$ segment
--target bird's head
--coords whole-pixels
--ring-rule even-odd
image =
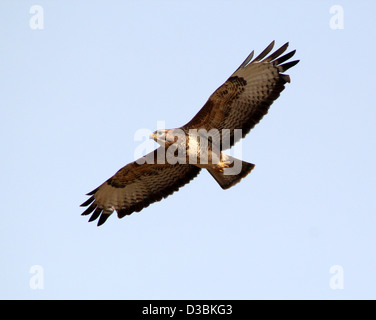
[[[167,134],[169,130],[163,129],[159,130],[157,130],[150,135],[150,138],[154,140],[159,144],[163,146],[166,144],[167,138]]]
[[[150,138],[154,140],[159,144],[162,146],[166,146],[170,145],[179,141],[185,141],[185,133],[183,130],[179,129],[162,129],[154,132],[150,135]]]

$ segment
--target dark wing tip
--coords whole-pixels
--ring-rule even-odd
[[[105,223],[108,218],[109,218],[110,214],[108,214],[102,213],[99,218],[99,220],[97,224],[98,227]]]
[[[94,200],[94,196],[91,196],[91,197],[79,206],[84,207],[85,207],[92,203],[95,199]]]
[[[243,62],[235,72],[242,68],[246,67],[249,63],[257,62],[262,60],[266,62],[272,62],[276,65],[278,65],[292,57],[295,54],[296,50],[294,50],[287,54],[281,57],[279,56],[285,52],[289,45],[289,42],[287,42],[274,52],[267,57],[267,56],[271,51],[273,48],[275,44],[275,40],[273,40],[257,57],[252,60],[254,54],[254,50],[250,54]]]
[[[238,68],[235,72],[241,68],[245,67],[252,59],[254,54],[254,49],[243,62]]]
[[[294,50],[282,56],[277,59],[275,59],[272,63],[277,66],[286,61],[292,57],[293,57],[296,51],[297,50]]]
[[[81,215],[86,216],[84,215],[88,215],[97,208],[97,204],[96,203],[92,203]]]
[[[96,188],[90,192],[85,195],[91,196],[89,195],[93,195],[98,191],[99,187]]]
[[[251,62],[259,61],[265,57],[273,48],[275,43],[274,39],[267,47],[268,48],[266,48]]]
[[[269,62],[272,61],[278,57],[283,53],[285,52],[289,45],[289,42],[287,42],[273,53],[271,55],[264,59],[265,62]]]
[[[110,214],[106,213],[103,212],[103,208],[98,207],[97,203],[95,202],[94,195],[87,200],[80,206],[89,206],[87,205],[92,204],[80,215],[84,216],[92,214],[88,221],[89,222],[91,222],[97,220],[99,216],[98,226],[102,225],[108,218],[111,215],[112,211]]]
[[[283,72],[289,69],[294,66],[298,63],[299,63],[300,60],[296,60],[286,63],[283,64],[278,66],[279,71],[282,72]]]
[[[103,210],[102,208],[97,207],[88,221],[89,222],[91,222],[95,220],[99,217]]]

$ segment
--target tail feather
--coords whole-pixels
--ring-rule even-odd
[[[219,167],[207,168],[209,172],[221,187],[222,189],[226,189],[230,188],[239,182],[243,178],[247,176],[252,170],[255,166],[254,164],[239,160],[228,156],[233,164],[230,168],[225,168],[221,171]]]

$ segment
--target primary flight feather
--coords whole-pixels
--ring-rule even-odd
[[[299,60],[286,62],[295,54],[295,50],[283,55],[288,46],[288,42],[268,56],[274,45],[274,40],[265,50],[252,60],[254,52],[250,54],[234,73],[211,96],[199,112],[185,125],[179,128],[166,130],[158,130],[152,134],[152,138],[161,145],[158,149],[135,161],[124,166],[113,176],[97,188],[89,193],[90,198],[80,206],[89,206],[81,215],[91,215],[89,221],[93,221],[99,218],[98,225],[102,225],[116,209],[119,218],[138,212],[152,203],[167,197],[196,177],[202,169],[207,169],[214,178],[223,189],[230,188],[241,180],[254,168],[254,164],[239,160],[226,155],[221,151],[231,147],[240,139],[244,137],[262,118],[268,111],[271,104],[278,98],[286,83],[290,81],[290,77],[283,72],[297,64]]]

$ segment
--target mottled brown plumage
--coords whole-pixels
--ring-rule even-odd
[[[274,45],[274,40],[262,53],[252,60],[253,56],[253,51],[226,82],[215,91],[194,118],[179,129],[185,132],[202,129],[208,130],[217,129],[219,142],[228,137],[230,144],[224,148],[221,144],[220,151],[232,146],[239,140],[246,135],[262,118],[268,111],[270,106],[285,88],[285,84],[290,81],[290,77],[282,73],[299,62],[298,60],[284,63],[295,54],[295,50],[282,56],[288,46],[288,42],[272,54],[268,56]],[[165,148],[161,147],[147,155],[125,166],[103,184],[88,194],[90,198],[80,206],[89,206],[81,215],[91,215],[89,222],[99,218],[98,225],[103,224],[110,215],[116,210],[119,218],[141,210],[154,202],[159,201],[173,193],[196,177],[202,168],[206,168],[213,176],[223,189],[231,187],[237,183],[253,169],[254,165],[246,162],[231,158],[226,159],[240,161],[243,167],[237,175],[223,175],[223,164],[216,165],[210,164],[205,166],[186,163],[169,164],[166,160]],[[236,129],[242,129],[242,134],[238,138],[234,133]],[[223,159],[221,153],[219,158]],[[159,139],[155,139],[160,143]]]
[[[161,200],[176,191],[197,176],[201,169],[196,166],[188,164],[181,164],[171,165],[167,163],[164,158],[164,153],[159,153],[157,149],[143,157],[145,160],[144,164],[140,164],[140,159],[127,165],[119,170],[116,174],[105,182],[100,186],[87,194],[92,196],[80,206],[86,206],[91,205],[81,215],[88,215],[93,213],[89,221],[95,220],[99,217],[98,225],[103,224],[113,211],[116,209],[119,219],[134,212],[138,212],[152,203]],[[166,162],[160,164],[157,162]]]
[[[230,146],[232,146],[238,141],[234,141],[233,129],[242,129],[242,138],[257,124],[268,111],[271,104],[279,97],[280,93],[284,90],[286,82],[290,82],[289,76],[281,73],[291,68],[300,61],[297,60],[282,64],[295,54],[295,50],[281,57],[278,57],[288,48],[288,42],[267,58],[262,60],[272,49],[274,45],[274,40],[261,54],[251,61],[253,55],[253,51],[248,57],[223,85],[218,88],[210,97],[206,103],[193,119],[184,126],[183,129],[204,128],[208,131],[214,127],[220,131],[223,129],[230,129],[231,135]]]

